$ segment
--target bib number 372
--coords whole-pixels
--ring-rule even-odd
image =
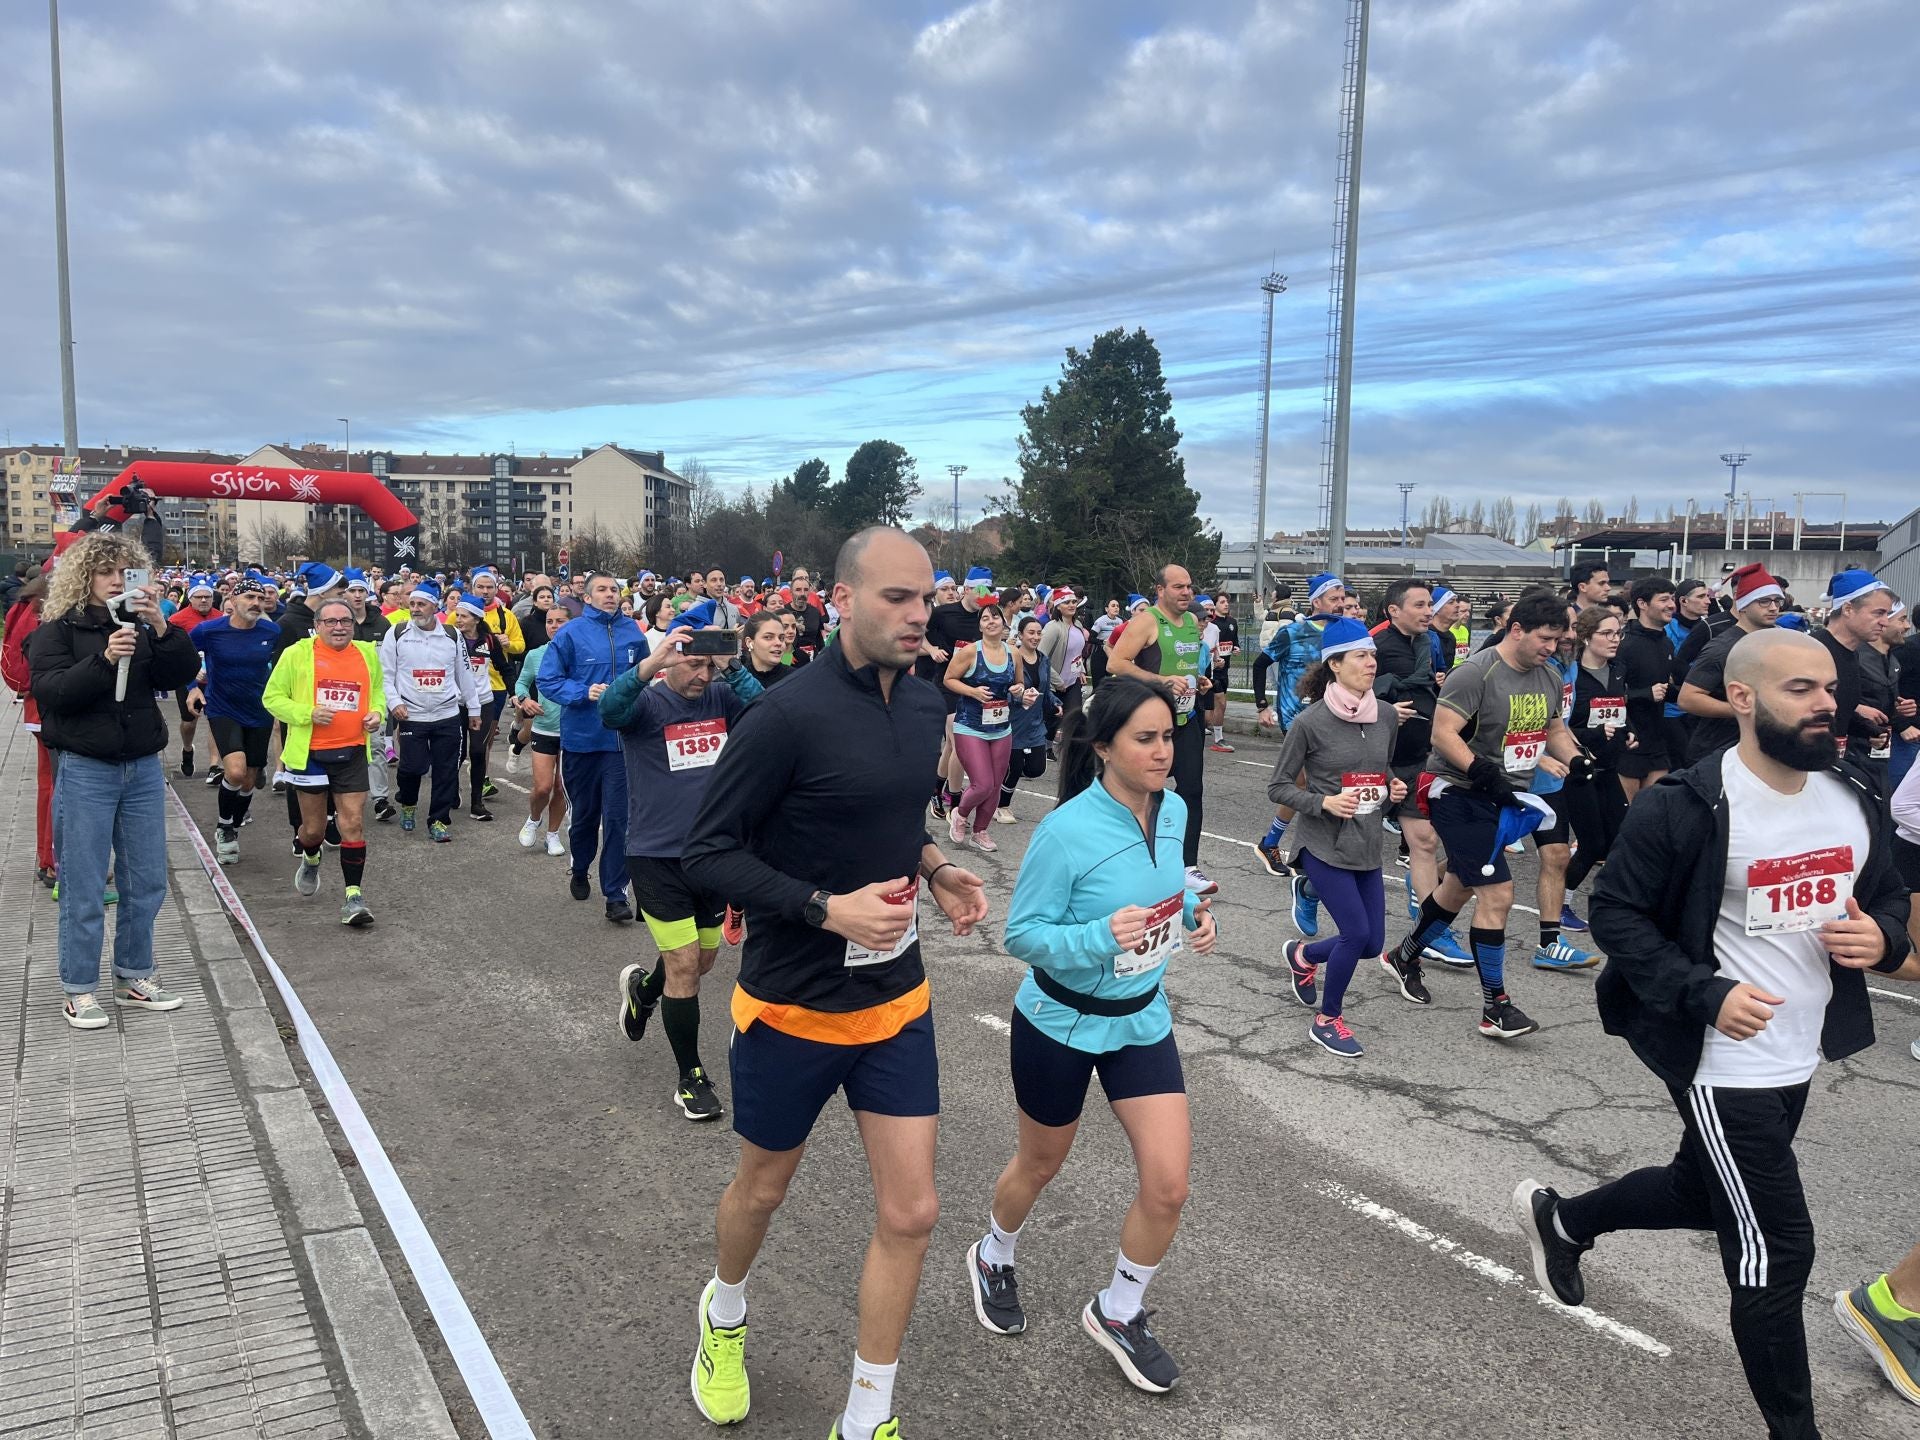
[[[727,721],[717,717],[712,719],[679,723],[665,727],[664,736],[669,769],[673,772],[710,767],[716,763],[727,739]]]
[[[1757,860],[1749,864],[1745,932],[1750,935],[1797,933],[1815,929],[1829,920],[1845,918],[1847,901],[1854,895],[1853,847],[1837,846],[1779,858]]]
[[[1114,964],[1115,977],[1122,979],[1145,973],[1167,963],[1183,946],[1183,894],[1176,894],[1149,908],[1144,937],[1138,945],[1116,957]]]

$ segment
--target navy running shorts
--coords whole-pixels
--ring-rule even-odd
[[[729,1054],[734,1131],[744,1140],[768,1151],[787,1152],[804,1144],[824,1107],[836,1090],[843,1090],[852,1111],[904,1117],[933,1116],[939,1113],[938,1064],[930,1009],[887,1040],[861,1045],[838,1045],[792,1036],[756,1020],[746,1032],[735,1032]]]
[[[1184,1074],[1172,1032],[1156,1042],[1100,1053],[1079,1051],[1046,1035],[1016,1008],[1012,1013],[1010,1051],[1013,1084],[1020,1109],[1038,1124],[1057,1128],[1079,1120],[1092,1076],[1097,1072],[1108,1102],[1159,1094],[1185,1093]]]
[[[1442,792],[1429,797],[1429,815],[1436,834],[1445,852],[1447,868],[1470,888],[1510,882],[1512,877],[1504,849],[1496,845],[1500,805],[1485,795],[1460,786],[1451,786]],[[1492,863],[1492,873],[1483,873],[1482,867]]]

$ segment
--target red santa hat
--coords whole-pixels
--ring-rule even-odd
[[[1739,611],[1755,601],[1766,598],[1784,598],[1784,591],[1776,579],[1759,562],[1736,569],[1729,578],[1735,611]]]

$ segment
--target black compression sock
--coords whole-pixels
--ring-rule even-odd
[[[700,1015],[698,995],[691,997],[664,997],[660,1005],[661,1021],[682,1077],[686,1077],[701,1065],[698,1048]]]
[[[1417,963],[1427,941],[1452,924],[1459,912],[1447,910],[1439,904],[1432,894],[1422,902],[1419,918],[1396,951],[1396,957],[1401,965]]]
[[[665,963],[662,957],[650,973],[642,977],[639,989],[638,998],[642,1005],[651,1006],[659,1001],[663,993],[665,981]]]

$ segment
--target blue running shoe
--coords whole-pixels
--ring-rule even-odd
[[[1344,1058],[1358,1058],[1364,1054],[1364,1049],[1341,1017],[1315,1017],[1310,1026],[1311,1038],[1331,1053]]]
[[[1562,931],[1577,933],[1589,933],[1590,927],[1588,923],[1572,910],[1570,904],[1563,903],[1559,924]]]
[[[1304,875],[1296,875],[1292,881],[1293,896],[1292,913],[1294,924],[1301,934],[1311,938],[1317,935],[1319,900],[1310,883]]]
[[[1442,930],[1423,947],[1423,956],[1457,968],[1473,968],[1475,961],[1450,930]]]
[[[1587,953],[1576,948],[1564,940],[1556,940],[1554,944],[1537,948],[1532,960],[1533,968],[1545,970],[1570,971],[1589,968],[1599,963],[1599,957]]]
[[[1283,953],[1290,972],[1290,986],[1295,997],[1302,1006],[1312,1008],[1317,1005],[1317,966],[1304,958],[1304,942],[1293,940],[1285,943]]]
[[[1409,919],[1417,922],[1420,914],[1420,902],[1415,892],[1412,878],[1410,873],[1403,878],[1407,897],[1407,911]]]

